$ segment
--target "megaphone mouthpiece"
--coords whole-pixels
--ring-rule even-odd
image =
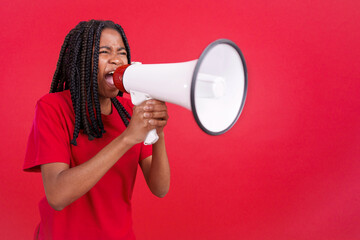
[[[114,73],[113,76],[114,85],[121,91],[127,93],[128,93],[125,88],[124,86],[123,79],[124,73],[126,69],[131,65],[129,64],[125,65],[124,65],[117,68]]]

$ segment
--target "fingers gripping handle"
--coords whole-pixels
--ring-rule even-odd
[[[147,100],[153,99],[150,96],[144,93],[130,90],[130,94],[132,102],[134,105],[138,105]],[[145,145],[150,145],[155,143],[159,138],[157,134],[156,129],[151,129],[153,130],[150,130],[144,142]]]

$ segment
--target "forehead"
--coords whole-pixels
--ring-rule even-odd
[[[114,29],[105,28],[102,32],[100,38],[100,46],[106,45],[111,46],[119,46],[124,47],[123,39],[118,31]]]

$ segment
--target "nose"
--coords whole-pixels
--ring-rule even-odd
[[[117,54],[113,54],[110,59],[110,64],[119,65],[124,65],[124,63],[121,57],[122,56],[120,56]]]

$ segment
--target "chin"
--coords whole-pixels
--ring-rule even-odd
[[[115,88],[115,89],[113,88],[111,89],[107,89],[99,90],[98,95],[99,98],[113,98],[117,96],[119,92],[119,90]]]
[[[117,96],[119,92],[119,90],[114,91],[110,92],[106,95],[110,98],[113,98]]]

